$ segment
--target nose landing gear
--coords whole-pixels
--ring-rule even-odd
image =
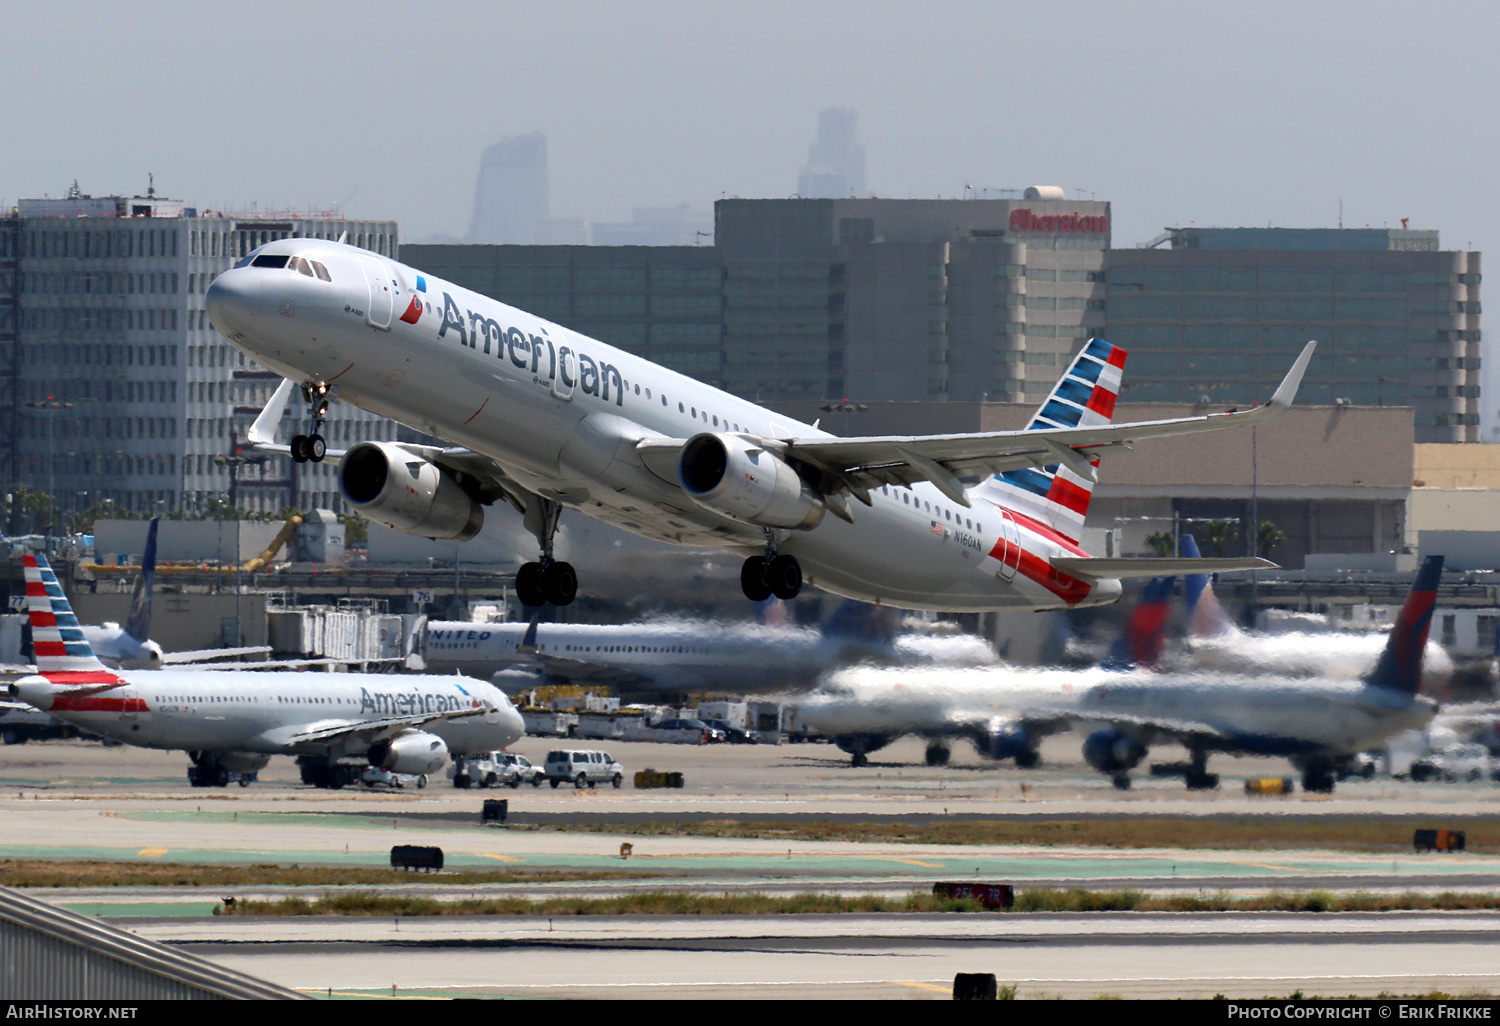
[[[574,601],[578,588],[578,578],[570,563],[553,559],[553,540],[558,524],[562,507],[557,502],[533,495],[528,498],[524,524],[537,538],[542,550],[540,560],[523,564],[517,572],[515,586],[518,599],[526,606],[539,606],[549,602],[558,606],[565,606]]]
[[[800,564],[794,556],[777,554],[774,535],[768,529],[766,555],[747,558],[742,566],[741,575],[742,591],[749,600],[758,602],[764,601],[773,595],[785,601],[793,600],[800,592],[803,580]]]
[[[298,434],[290,440],[291,456],[295,462],[320,462],[326,457],[327,445],[321,432],[329,406],[337,393],[337,387],[320,382],[316,384],[304,385],[302,389],[304,398],[308,405],[313,427],[311,435]]]

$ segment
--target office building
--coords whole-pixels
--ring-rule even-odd
[[[809,150],[808,162],[799,175],[797,193],[802,199],[840,199],[866,195],[864,147],[857,142],[858,114],[853,108],[828,108],[819,112],[817,135]]]
[[[1109,252],[1107,338],[1131,352],[1121,400],[1243,404],[1264,398],[1307,339],[1321,342],[1299,398],[1308,403],[1414,407],[1417,442],[1479,441],[1480,429],[1480,253],[1441,250],[1438,231],[1398,229],[1187,228],[1170,230],[1161,240],[1171,248],[1120,249]]]
[[[21,200],[15,215],[0,221],[0,275],[13,281],[15,313],[9,338],[0,303],[0,392],[9,403],[0,450],[5,479],[52,494],[64,512],[96,505],[105,499],[138,512],[200,511],[216,496],[248,509],[273,512],[284,506],[338,506],[334,467],[272,459],[244,464],[239,442],[279,379],[229,347],[208,322],[202,299],[211,280],[257,246],[286,237],[338,239],[391,256],[399,245],[394,221],[347,221],[334,215],[204,212],[161,197],[88,197],[75,189],[65,199]],[[332,447],[363,437],[394,437],[395,425],[349,407],[336,406],[327,430]],[[307,412],[298,405],[288,410],[286,434],[303,429]]]
[[[474,244],[530,244],[546,241],[538,237],[540,227],[551,218],[546,135],[541,132],[504,138],[486,148],[482,155],[467,241]],[[548,225],[549,233],[566,230],[554,225]]]

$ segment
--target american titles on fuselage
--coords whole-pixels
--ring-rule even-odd
[[[467,696],[466,700],[458,696],[414,691],[397,693],[382,691],[371,691],[367,688],[360,687],[360,713],[368,714],[410,715],[420,713],[439,714],[481,708],[480,700]]]
[[[528,334],[516,326],[505,327],[493,318],[458,306],[446,290],[443,294],[443,314],[437,337],[445,338],[450,330],[456,331],[461,345],[500,359],[508,358],[511,364],[520,370],[528,370],[540,380],[551,382],[559,378],[566,389],[577,387],[585,394],[596,396],[606,403],[611,400],[611,377],[614,385],[614,400],[617,406],[623,406],[624,388],[621,372],[612,364],[597,360],[581,350],[565,345],[555,345],[543,326],[538,334]],[[546,350],[547,364],[545,375],[541,369],[543,346]],[[419,288],[425,287],[425,282],[419,282]]]

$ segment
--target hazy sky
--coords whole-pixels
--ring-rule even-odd
[[[1484,4],[1278,3],[753,2],[323,2],[7,3],[0,7],[0,32],[12,42],[0,67],[6,142],[0,146],[0,200],[63,192],[74,178],[93,194],[143,190],[150,170],[163,193],[206,207],[341,205],[350,216],[398,218],[404,239],[466,231],[480,150],[501,136],[539,130],[549,135],[554,215],[628,221],[632,205],[707,204],[722,196],[775,197],[792,193],[823,106],[857,107],[870,187],[878,196],[956,196],[963,187],[1057,184],[1114,202],[1116,245],[1142,242],[1169,224],[1333,226],[1342,198],[1345,225],[1440,227],[1445,247],[1494,250],[1500,242],[1497,9]]]

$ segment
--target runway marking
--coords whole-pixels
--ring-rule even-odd
[[[1310,867],[1293,867],[1254,862],[1244,862],[1238,861],[1230,864],[1242,865],[1257,868],[1264,868],[1272,870],[1292,872],[1308,872]]]
[[[522,858],[486,852],[480,852],[478,853],[468,853],[474,856],[498,860],[505,862],[524,863],[526,860]]]
[[[140,849],[136,857],[160,857],[166,855],[170,849],[165,847],[152,847]]]
[[[926,983],[913,981],[890,981],[898,985],[929,991],[948,994],[951,994],[953,988]]]
[[[874,856],[863,856],[864,859],[872,861],[883,861],[899,863],[930,868],[944,868],[943,864],[903,858]]]

